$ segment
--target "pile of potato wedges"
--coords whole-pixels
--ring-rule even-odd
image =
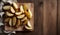
[[[6,25],[13,28],[17,28],[21,26],[24,26],[25,29],[29,30],[33,29],[32,28],[30,21],[31,17],[32,19],[32,14],[30,8],[29,10],[25,4],[18,5],[16,2],[13,2],[13,4],[5,3],[4,7],[3,5],[4,17],[5,15],[4,23],[6,23]]]

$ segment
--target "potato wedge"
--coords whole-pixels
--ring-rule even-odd
[[[15,15],[14,14],[7,12],[6,11],[6,15],[11,17],[11,16]]]
[[[11,9],[10,9],[12,13],[15,13],[15,11],[12,6]]]
[[[26,4],[24,4],[23,7],[24,11],[26,11],[28,9]]]
[[[22,4],[20,7],[20,11],[24,13],[24,10]]]
[[[14,27],[16,25],[16,21],[17,21],[16,17],[13,17],[12,21],[13,20],[12,22]]]
[[[24,14],[17,16],[18,19],[20,19],[24,18],[25,14]]]
[[[15,9],[18,9],[18,6],[16,2],[13,2],[13,5]]]
[[[30,9],[28,9],[29,15],[30,13],[30,18],[32,18],[32,13]]]
[[[19,27],[21,23],[19,19],[18,18],[16,27]]]
[[[9,21],[9,25],[12,26],[12,19],[10,17]]]
[[[10,10],[11,6],[3,6],[3,10]]]
[[[27,17],[25,17],[20,21],[24,21],[27,20]]]
[[[25,14],[29,19],[32,18],[32,14],[29,8],[28,12],[26,11],[24,12]]]
[[[32,30],[32,27],[29,21],[28,21],[26,25],[25,26],[26,29],[28,30]]]
[[[21,13],[23,12],[17,12],[14,14],[19,15],[23,14]]]

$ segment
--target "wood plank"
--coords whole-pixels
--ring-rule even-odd
[[[58,35],[60,35],[60,0],[56,1],[59,2],[57,4],[59,5],[57,6],[58,8]]]
[[[32,2],[33,4],[34,0],[18,0],[19,3],[23,3],[21,2],[26,3]]]
[[[57,20],[57,0],[44,0],[44,13],[43,26],[43,35],[56,35],[56,31],[57,33],[56,28],[57,24],[56,26]]]

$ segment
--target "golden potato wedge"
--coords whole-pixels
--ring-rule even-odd
[[[27,17],[25,17],[20,21],[24,21],[27,20]]]
[[[10,10],[11,6],[3,6],[3,10]]]
[[[24,14],[17,16],[18,19],[20,19],[24,18],[25,14]]]
[[[15,13],[15,11],[12,6],[11,9],[10,9],[12,13]]]
[[[26,29],[28,30],[32,30],[33,29],[29,21],[28,21],[26,25],[25,26]]]
[[[26,11],[28,9],[26,4],[24,4],[23,7],[24,11]]]
[[[32,17],[32,13],[30,9],[28,9],[28,10],[30,17],[31,19]]]
[[[21,13],[23,12],[17,12],[14,14],[19,15],[23,14]]]
[[[29,9],[27,13],[27,11],[24,12],[27,17],[28,18],[30,18],[28,19],[32,18],[32,14],[30,10]]]
[[[19,19],[17,21],[16,27],[19,27],[21,23]]]
[[[12,22],[14,27],[16,25],[16,21],[17,21],[16,17],[13,17],[12,21],[13,20]]]
[[[9,22],[9,26],[12,26],[12,19],[10,17]]]
[[[24,25],[26,25],[28,21],[29,20],[25,20],[23,24]]]
[[[18,9],[18,6],[16,2],[13,2],[13,5],[15,9]]]
[[[6,15],[11,17],[11,16],[15,15],[14,14],[7,12],[6,11]]]
[[[22,4],[20,7],[20,11],[24,13],[24,10]]]

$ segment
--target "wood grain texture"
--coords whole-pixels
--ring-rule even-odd
[[[33,4],[34,0],[18,0],[19,3],[31,3],[32,2]]]
[[[57,2],[58,5],[57,7],[58,13],[58,33],[57,31],[58,35],[60,35],[60,0],[58,0],[58,4]]]
[[[56,30],[57,32],[56,28],[57,18],[57,0],[44,0],[44,13],[43,26],[43,35],[56,35]]]
[[[59,13],[60,9],[59,11],[60,7],[60,1],[59,3],[60,0],[58,2],[58,16],[57,13],[57,0],[18,0],[19,3],[34,3],[34,31],[30,32],[25,32],[27,31],[22,32],[18,32],[14,35],[57,35],[57,28],[56,30],[57,24],[57,15],[58,17],[58,31],[59,33],[58,34],[60,35],[60,11]],[[5,35],[4,33],[3,35]]]

